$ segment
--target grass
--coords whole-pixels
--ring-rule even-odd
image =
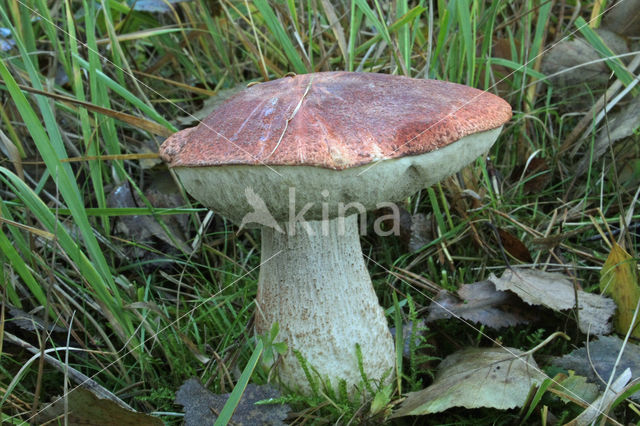
[[[0,26],[9,30],[13,49],[0,52],[0,140],[6,157],[0,168],[3,315],[8,318],[10,306],[27,311],[46,322],[71,329],[70,342],[84,351],[69,353],[68,365],[90,377],[140,411],[159,412],[165,422],[178,423],[182,417],[171,396],[188,377],[197,376],[215,393],[238,393],[249,380],[264,384],[269,373],[258,365],[259,341],[251,333],[259,254],[259,235],[245,231],[237,235],[235,226],[186,198],[178,211],[155,206],[144,192],[157,175],[167,173],[162,164],[147,165],[145,152],[156,151],[162,137],[182,126],[176,118],[196,113],[212,93],[287,74],[329,70],[378,72],[452,81],[499,93],[511,103],[515,114],[490,153],[490,164],[480,159],[463,173],[465,188],[480,195],[480,204],[460,196],[460,180],[450,179],[411,197],[404,205],[410,213],[433,213],[434,238],[416,252],[409,252],[398,239],[368,235],[362,242],[381,305],[388,310],[390,324],[417,323],[433,295],[402,270],[411,272],[447,290],[486,278],[488,272],[505,268],[505,259],[491,229],[504,229],[526,244],[536,264],[571,273],[584,288],[597,289],[598,273],[610,250],[600,235],[629,212],[640,176],[637,146],[620,142],[579,177],[572,174],[574,161],[562,145],[582,113],[540,71],[540,55],[555,41],[582,33],[625,86],[633,78],[589,25],[594,4],[584,4],[577,17],[573,2],[522,0],[510,2],[462,1],[256,1],[182,2],[165,14],[137,11],[126,1],[0,0]],[[391,391],[376,395],[376,412],[368,410],[373,394],[351,403],[340,395],[284,396],[295,409],[293,422],[381,422],[403,393],[427,386],[439,359],[460,346],[500,344],[529,349],[556,329],[532,326],[496,331],[449,323],[410,343],[410,358],[396,357],[402,372]],[[0,388],[4,391],[1,409],[4,421],[27,421],[61,390],[68,377],[45,364],[33,363],[11,389],[6,389],[30,353],[6,342],[1,348]],[[433,423],[514,423],[519,413],[456,409],[424,420]],[[152,236],[143,241],[118,231],[117,218],[124,214],[156,222],[170,237]],[[5,320],[0,333],[18,334],[36,349],[65,346],[54,333],[27,331]],[[110,191],[125,182],[139,198],[136,209],[110,206]],[[537,175],[512,173],[534,157],[546,165]],[[557,318],[577,347],[584,339],[569,318]],[[162,219],[186,215],[185,244],[178,244],[179,229]],[[634,235],[626,231],[622,237],[632,256],[637,257]],[[546,349],[557,356],[571,348],[559,342]],[[550,411],[561,417],[564,406],[546,399]],[[546,183],[533,192],[526,185],[546,175]],[[587,87],[577,87],[573,93],[599,97]],[[580,156],[591,156],[588,142],[577,149]],[[619,411],[625,420],[635,419],[629,409]],[[541,413],[536,409],[528,421],[539,423]]]

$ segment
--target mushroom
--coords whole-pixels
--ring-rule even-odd
[[[311,389],[296,352],[313,368],[307,370],[336,386],[345,379],[349,393],[362,382],[356,346],[360,347],[363,372],[368,379],[390,381],[394,374],[394,346],[384,313],[378,302],[360,247],[358,215],[384,205],[388,207],[460,170],[491,147],[505,122],[511,117],[511,107],[496,95],[453,83],[371,73],[327,72],[287,77],[251,86],[222,104],[198,126],[175,133],[160,148],[161,155],[176,172],[187,191],[198,201],[238,224],[261,227],[261,260],[256,301],[255,333],[266,334],[276,322],[280,325],[278,339],[287,342],[288,350],[279,361],[278,374],[282,384],[308,394]]]

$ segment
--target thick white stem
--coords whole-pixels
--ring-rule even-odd
[[[362,382],[356,355],[356,344],[360,344],[364,372],[369,379],[391,378],[394,365],[394,346],[383,311],[379,304],[363,259],[359,239],[356,215],[325,221],[312,221],[296,224],[295,229],[289,229],[288,224],[281,224],[284,234],[266,226],[262,231],[262,261],[257,298],[256,333],[265,334],[276,321],[279,325],[279,334],[276,341],[286,341],[289,349],[279,363],[278,374],[284,384],[308,393],[310,389],[303,370],[292,351],[298,350],[310,366],[314,367],[323,379],[328,377],[335,389],[340,379],[346,380],[349,391]]]

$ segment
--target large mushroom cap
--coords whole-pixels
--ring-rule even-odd
[[[424,153],[444,147],[468,135],[501,127],[511,116],[511,109],[508,103],[496,96],[467,86],[447,82],[371,73],[325,72],[288,77],[251,86],[227,101],[196,127],[176,133],[162,145],[161,153],[171,166],[192,167],[230,165],[267,165],[310,166],[341,170],[383,160]]]
[[[288,77],[252,86],[226,101],[198,126],[178,132],[164,142],[160,150],[161,156],[176,170],[188,192],[202,203],[237,222],[256,207],[256,195],[276,221],[287,221],[292,212],[310,204],[303,219],[333,218],[341,214],[340,207],[354,202],[366,210],[374,208],[381,202],[397,201],[456,172],[490,148],[502,126],[512,116],[509,104],[495,95],[465,86],[446,82],[370,73],[327,72]]]

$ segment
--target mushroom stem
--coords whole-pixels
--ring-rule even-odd
[[[339,381],[345,379],[349,393],[363,381],[356,355],[356,344],[360,345],[364,371],[368,379],[392,378],[394,365],[394,345],[383,310],[379,304],[363,259],[358,233],[357,214],[345,218],[297,223],[289,228],[288,223],[281,224],[283,233],[268,227],[262,227],[262,263],[260,271],[255,326],[257,334],[266,334],[276,321],[279,325],[279,334],[275,341],[286,341],[289,351],[281,358],[278,368],[279,377],[285,385],[309,394],[311,390],[304,372],[293,351],[298,351],[311,367],[319,373],[323,380],[329,378],[335,390]]]

